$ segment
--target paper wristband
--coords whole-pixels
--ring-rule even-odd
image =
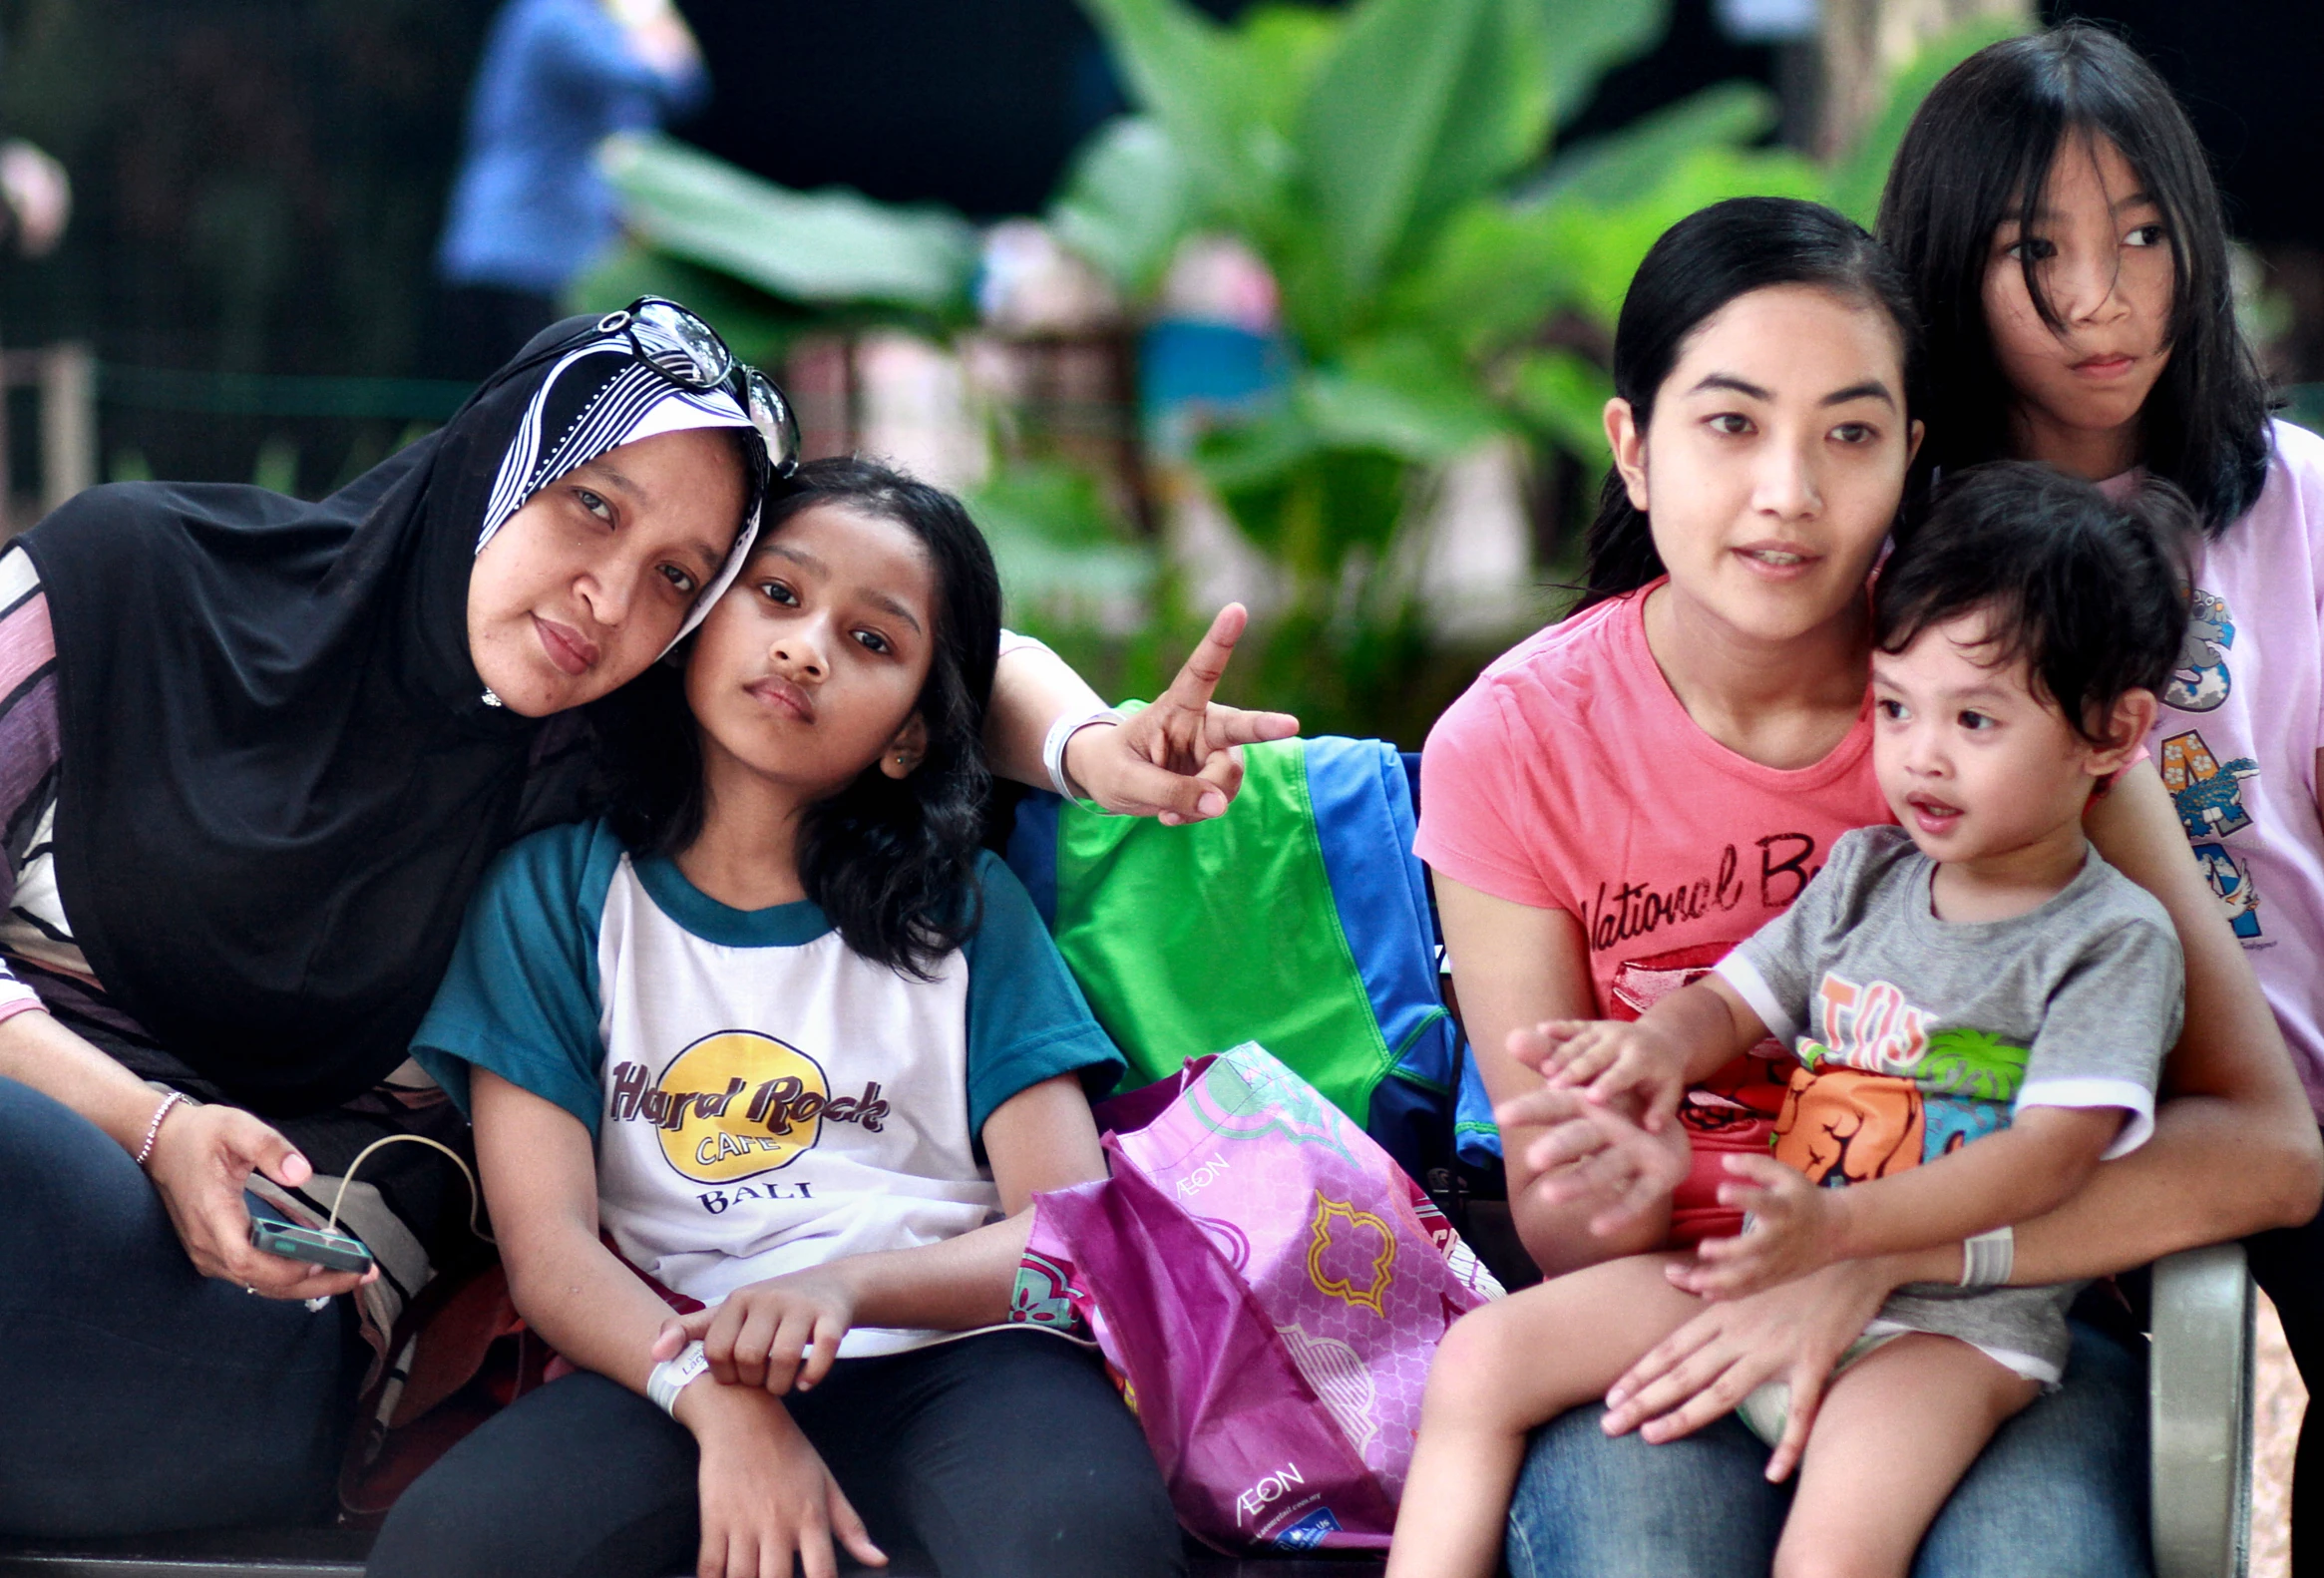
[[[674,1414],[674,1404],[684,1387],[709,1370],[703,1342],[696,1341],[689,1344],[676,1358],[657,1363],[649,1373],[646,1388],[647,1398],[665,1412]]]
[[[1963,1246],[1964,1257],[1959,1286],[1968,1289],[1992,1288],[2008,1283],[2014,1266],[2014,1229],[2006,1225],[1965,1240]]]

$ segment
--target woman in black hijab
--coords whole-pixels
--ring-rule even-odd
[[[405,1132],[466,1148],[449,1104],[405,1063],[407,1042],[440,978],[472,887],[493,853],[526,830],[578,814],[588,755],[581,712],[664,654],[726,586],[747,551],[763,500],[797,458],[779,397],[681,309],[641,302],[632,311],[549,329],[446,425],[318,505],[243,487],[146,484],[91,489],[0,555],[0,822],[12,898],[0,949],[0,1532],[61,1537],[310,1516],[325,1504],[351,1392],[404,1304],[439,1266],[479,1254],[458,1170],[420,1146],[394,1146],[346,1171],[372,1141]],[[1070,671],[1038,645],[1008,651],[995,679],[994,765],[1033,782],[1059,777],[1117,810],[1215,815],[1240,776],[1226,747],[1290,732],[1291,720],[1206,705],[1240,615],[1228,613],[1165,700],[1116,728]],[[248,1240],[251,1208],[303,1226],[332,1215],[374,1255],[368,1278],[261,1253]]]

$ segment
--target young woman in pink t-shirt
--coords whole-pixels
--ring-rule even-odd
[[[2193,547],[2192,627],[2149,748],[2206,881],[2265,991],[2314,1111],[2324,1115],[2324,821],[2317,804],[2324,731],[2324,438],[2268,418],[2267,388],[2233,320],[2220,204],[2192,129],[2160,78],[2121,39],[2095,28],[2070,26],[1992,46],[1958,68],[1925,100],[1899,152],[1879,221],[1930,332],[1927,466],[1952,469],[2007,455],[2035,459],[2122,490],[2147,472],[2178,484],[2204,515],[2203,541]],[[2324,1388],[2324,1227],[2313,1221],[2251,1240],[2251,1267],[2276,1304],[2311,1392]],[[2302,1437],[2293,1497],[2295,1573],[2324,1576],[2324,1409],[2313,1409]]]
[[[1607,425],[1617,464],[1593,536],[1585,609],[1499,659],[1437,725],[1425,756],[1419,851],[1432,867],[1465,1024],[1503,1118],[1513,1212],[1530,1253],[1552,1274],[1718,1228],[1719,1144],[1758,1145],[1776,1067],[1745,1062],[1695,1094],[1681,1149],[1639,1146],[1533,1076],[1524,1059],[1541,1020],[1638,1012],[1787,904],[1840,830],[1886,817],[1868,766],[1866,582],[1901,500],[1919,434],[1907,408],[1913,315],[1879,249],[1837,214],[1784,199],[1739,199],[1683,220],[1644,261],[1621,315]],[[2317,1199],[2320,1154],[2270,1015],[2183,847],[2162,783],[2141,765],[2092,812],[2089,831],[2108,859],[2164,900],[2189,959],[2189,1029],[2173,1056],[2154,1139],[2056,1213],[2019,1230],[2016,1282],[2052,1282],[2119,1271],[2172,1250],[2306,1217]],[[1961,1275],[1961,1252],[1845,1264],[1745,1300],[1717,1303],[1616,1386],[1606,1426],[1666,1441],[1714,1421],[1763,1380],[1789,1381],[1795,1408],[1768,1474],[1794,1462],[1829,1367],[1896,1285]],[[1554,1504],[1563,1487],[1616,1482],[1586,1443],[1550,1427],[1517,1495],[1508,1554],[1518,1573],[1590,1572],[1652,1535],[1657,1572],[1765,1572],[1774,1526],[1746,1439],[1649,1463],[1688,1474],[1686,1514],[1718,1539],[1671,1538],[1675,1518],[1634,1516],[1652,1482]],[[1930,1537],[1969,1567],[2008,1568],[2027,1535],[1991,1506],[2103,1484],[2058,1570],[2132,1571],[2145,1564],[2142,1518],[2116,1445],[2135,1423],[2135,1395],[2119,1354],[2016,1418],[1969,1477]],[[2232,1177],[2212,1166],[2223,1145],[2242,1158]]]

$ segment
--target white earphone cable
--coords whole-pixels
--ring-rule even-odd
[[[485,1243],[497,1245],[497,1241],[480,1227],[481,1191],[475,1175],[463,1158],[449,1147],[431,1138],[413,1134],[392,1134],[374,1141],[360,1150],[346,1168],[333,1200],[325,1230],[334,1232],[347,1189],[361,1165],[371,1154],[384,1146],[402,1141],[423,1144],[441,1152],[453,1162],[467,1183],[471,1197],[469,1224],[472,1233]]]

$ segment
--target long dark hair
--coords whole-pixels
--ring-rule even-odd
[[[985,541],[955,496],[861,458],[808,461],[768,499],[759,542],[771,542],[792,517],[825,504],[896,523],[914,534],[931,558],[937,586],[932,662],[916,707],[928,734],[925,758],[904,780],[889,779],[873,763],[840,792],[808,809],[797,846],[801,884],[854,952],[921,980],[974,931],[981,909],[975,870],[990,779],[981,736],[996,660],[1001,600],[997,576]],[[673,855],[689,846],[702,830],[704,802],[699,732],[686,706],[680,670],[659,664],[597,705],[592,718],[603,742],[603,797],[615,834],[639,854]]]
[[[1904,283],[1872,235],[1829,207],[1794,198],[1756,197],[1728,199],[1693,213],[1662,234],[1639,266],[1620,310],[1613,356],[1614,392],[1629,403],[1642,432],[1651,421],[1655,398],[1697,328],[1730,302],[1759,288],[1806,284],[1880,308],[1894,322],[1902,343],[1908,412],[1917,376],[1919,335]],[[1647,515],[1632,504],[1619,470],[1609,472],[1586,540],[1584,593],[1576,609],[1634,591],[1664,574]]]
[[[2249,509],[2263,487],[2269,451],[2267,386],[2235,322],[2223,218],[2209,167],[2192,127],[2162,80],[2128,44],[2097,26],[2072,24],[1988,46],[1948,74],[1921,104],[1900,147],[1882,198],[1877,229],[1908,280],[1929,336],[1927,439],[1918,457],[1921,475],[2006,456],[2016,396],[1998,364],[1983,306],[1983,285],[1996,227],[2013,218],[2030,234],[2059,149],[2078,134],[2100,136],[2116,145],[2163,213],[2174,267],[2168,362],[2141,414],[2142,464],[2186,494],[2213,539]],[[2064,325],[2040,286],[2030,248],[2022,263],[2032,301],[2054,331]]]

